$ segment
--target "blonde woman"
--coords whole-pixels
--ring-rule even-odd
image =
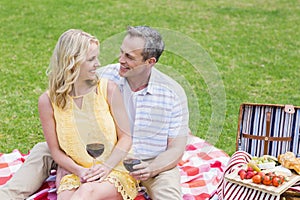
[[[96,69],[100,64],[98,59],[99,55],[99,41],[93,36],[80,30],[71,29],[65,32],[60,36],[53,53],[48,70],[49,84],[48,90],[40,96],[38,105],[41,122],[45,138],[49,147],[52,157],[59,166],[57,177],[58,192],[58,200],[77,199],[99,200],[115,199],[134,199],[137,194],[135,178],[131,177],[121,164],[122,159],[126,156],[132,144],[128,117],[125,110],[122,96],[116,84],[103,78],[98,78],[96,74]],[[86,151],[86,144],[93,142],[100,142],[104,144],[105,148],[104,152],[96,161],[96,165],[93,166],[93,159]],[[70,173],[65,174],[62,169],[63,168]]]

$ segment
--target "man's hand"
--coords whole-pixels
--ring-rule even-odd
[[[131,172],[130,171],[130,175],[134,177],[136,180],[140,180],[143,181],[147,180],[152,177],[152,171],[150,167],[149,168],[149,163],[147,162],[143,162],[143,161],[139,164],[134,166],[135,171]]]

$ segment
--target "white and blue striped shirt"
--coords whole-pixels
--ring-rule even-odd
[[[144,89],[134,94],[133,102],[131,98],[127,98],[131,96],[124,92],[127,80],[124,78],[119,76],[119,64],[112,64],[98,69],[98,73],[100,77],[107,78],[117,83],[123,96],[129,117],[135,116],[133,120],[131,120],[131,127],[133,138],[133,152],[141,159],[150,159],[155,157],[167,149],[168,142],[168,138],[174,138],[178,136],[186,136],[189,130],[188,126],[189,116],[186,94],[181,86],[177,82],[153,67],[147,88]],[[135,113],[132,113],[133,109],[129,103],[135,103]]]

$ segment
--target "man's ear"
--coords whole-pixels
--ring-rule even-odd
[[[148,59],[149,64],[153,65],[156,64],[156,58],[154,57],[152,57]]]

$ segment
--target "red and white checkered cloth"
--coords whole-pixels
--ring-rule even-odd
[[[11,153],[5,154],[0,153],[0,186],[6,183],[21,166],[22,165],[29,154],[22,154],[19,150],[15,149]],[[51,174],[45,181],[41,187],[38,192],[31,196],[28,200],[56,200],[55,176],[55,175],[56,174]]]
[[[229,160],[229,157],[226,153],[201,139],[194,136],[190,136],[189,143],[186,147],[182,160],[178,165],[181,174],[181,178],[183,197],[184,200],[207,200],[216,197],[217,186],[221,180],[223,173]],[[28,155],[29,154],[21,154],[18,150],[14,150],[12,153],[4,154],[0,154],[0,185],[5,184],[19,168],[23,163]],[[36,194],[34,194],[27,200],[56,200],[55,173],[51,174]],[[145,200],[143,196],[138,196],[135,200]]]
[[[23,163],[25,160],[27,156],[26,154],[21,154],[18,150],[14,150],[13,152],[8,154],[4,154],[0,153],[0,185],[2,185],[6,183],[19,168]]]
[[[189,143],[186,147],[182,160],[178,165],[181,174],[181,178],[183,197],[184,200],[205,200],[209,199],[215,195],[217,187],[223,175],[225,169],[229,160],[229,156],[223,151],[219,149],[199,138],[194,136],[190,136]]]

